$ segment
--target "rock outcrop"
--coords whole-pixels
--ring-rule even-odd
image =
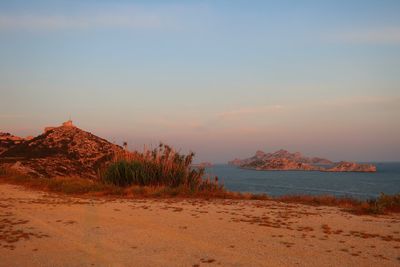
[[[98,169],[104,164],[112,159],[118,153],[123,153],[122,147],[113,144],[88,132],[82,130],[69,123],[62,126],[49,129],[42,134],[30,140],[25,141],[12,147],[0,154],[0,164],[8,164],[22,172],[35,176],[47,177],[62,176],[76,176],[90,178],[96,178]]]
[[[259,170],[292,170],[315,171],[340,172],[376,172],[376,166],[368,164],[361,164],[349,162],[344,162],[334,163],[327,159],[316,157],[304,157],[300,152],[292,153],[282,149],[272,153],[265,153],[262,151],[257,151],[253,157],[241,160],[237,158],[227,163],[243,168]]]
[[[228,162],[229,165],[232,165],[239,166],[243,164],[243,160],[239,159],[240,158],[236,158],[233,160]]]
[[[310,171],[315,170],[320,170],[320,168],[316,166],[313,166],[309,164],[300,162],[297,162],[291,159],[283,158],[273,158],[265,161],[257,161],[241,165],[240,167],[258,170],[306,170]]]
[[[331,168],[326,169],[323,171],[334,172],[376,172],[376,166],[375,166],[371,164],[358,164],[358,163],[342,161],[342,162],[337,163],[336,165]]]
[[[266,153],[262,151],[258,150],[253,157],[248,158],[243,160],[237,158],[233,160],[228,162],[229,164],[238,166],[247,165],[255,165],[258,161],[261,165],[264,162],[269,162],[275,159],[280,160],[284,159],[289,164],[293,163],[316,164],[322,164],[326,165],[333,164],[333,162],[329,160],[317,157],[309,158],[304,156],[299,152],[291,153],[282,149],[272,153]],[[308,165],[303,165],[306,166]]]
[[[0,132],[0,154],[1,154],[13,147],[29,139],[26,139],[21,137],[15,136],[9,133],[6,133]]]

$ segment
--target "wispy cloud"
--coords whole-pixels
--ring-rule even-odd
[[[360,29],[340,32],[329,34],[326,37],[329,41],[345,43],[362,44],[400,44],[400,26],[395,27],[372,28],[364,29]]]
[[[274,114],[274,116],[292,114],[299,114],[306,111],[313,111],[317,112],[328,108],[339,109],[358,109],[362,108],[364,109],[395,110],[399,110],[400,106],[400,98],[397,96],[351,96],[347,97],[344,97],[328,99],[323,99],[310,101],[290,103],[286,103],[283,105],[273,105],[250,107],[245,107],[223,112],[217,114],[217,119],[240,119],[259,116],[261,115]]]
[[[250,107],[245,107],[237,109],[219,113],[217,116],[224,119],[227,118],[232,118],[239,117],[247,115],[252,115],[269,113],[278,111],[279,110],[283,109],[283,106],[279,105],[270,105],[266,106]]]
[[[386,108],[395,107],[400,107],[400,97],[396,96],[353,96],[351,97],[344,97],[327,100],[325,100],[318,102],[318,106],[325,106],[325,107],[329,106],[338,108],[339,107],[352,107],[352,108],[361,106],[366,107],[382,107]]]
[[[129,6],[125,8],[120,8],[108,10],[79,10],[79,12],[72,14],[21,14],[0,14],[0,30],[61,30],[70,29],[75,30],[113,28],[140,29],[168,27],[172,22],[174,16],[180,10],[146,9]]]

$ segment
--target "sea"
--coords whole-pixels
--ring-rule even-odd
[[[400,162],[387,162],[385,163],[374,163],[377,167],[377,173],[345,172],[329,172],[307,171],[261,171],[242,169],[235,166],[224,164],[219,164],[206,168],[206,173],[212,176],[218,176],[220,182],[224,184],[225,188],[231,191],[256,193],[257,194],[266,194],[271,196],[292,195],[332,195],[340,197],[352,197],[362,200],[376,198],[382,193],[389,194],[396,194],[400,193]]]

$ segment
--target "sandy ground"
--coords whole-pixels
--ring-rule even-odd
[[[279,203],[270,201],[192,200],[128,200],[80,199],[28,190],[16,186],[0,184],[0,266],[264,266],[400,266],[400,215],[372,217],[351,215],[336,208],[318,207]]]

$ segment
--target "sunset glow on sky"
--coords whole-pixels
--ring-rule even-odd
[[[333,160],[386,161],[400,161],[400,1],[305,1],[38,1],[34,3],[18,1],[0,1],[0,130],[22,136],[39,134],[45,126],[58,125],[70,117],[78,127],[120,144],[126,140],[131,149],[141,149],[143,144],[154,145],[162,141],[184,151],[192,150],[196,152],[198,160],[222,163],[234,158],[251,156],[257,149],[272,151],[282,148],[292,151],[300,151],[307,155],[325,157]]]

